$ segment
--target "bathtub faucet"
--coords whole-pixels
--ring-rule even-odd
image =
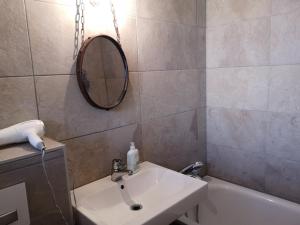
[[[205,164],[203,162],[199,161],[196,162],[186,167],[180,171],[181,173],[194,177],[201,177],[201,170],[203,170],[205,166]]]
[[[132,171],[127,169],[125,165],[122,161],[121,159],[113,159],[112,161],[111,176],[111,180],[114,182],[116,182],[122,179],[123,176],[127,174],[130,175],[132,175]]]

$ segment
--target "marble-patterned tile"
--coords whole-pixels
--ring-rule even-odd
[[[197,68],[206,68],[206,28],[200,27],[198,29],[198,38],[197,49],[198,53],[197,57]]]
[[[111,130],[89,135],[64,141],[66,145],[68,161],[69,171],[71,178],[71,183],[74,183],[75,187],[81,186],[109,175],[111,171],[111,163],[114,158],[122,158],[126,164],[126,155],[131,141],[134,141],[141,154],[142,153],[141,144],[141,134],[139,126],[135,124]]]
[[[300,63],[300,22],[299,24],[300,16],[300,7],[292,11],[291,13],[274,16],[271,17],[271,65],[289,64],[293,64]]]
[[[71,5],[75,5],[76,3],[76,1],[72,0],[35,0],[33,1],[42,2],[56,4]]]
[[[49,76],[40,76],[36,78],[38,105],[41,119],[45,122],[47,129],[47,135],[58,140],[63,140],[88,134],[118,127],[134,123],[138,120],[140,111],[139,106],[139,74],[133,72],[130,76],[129,88],[124,100],[118,107],[109,111],[101,110],[93,107],[87,103],[80,91],[77,82],[76,77],[71,75]]]
[[[125,53],[129,69],[129,71],[138,71],[138,54],[137,35],[137,26],[136,19],[126,19],[127,22],[120,26],[120,28],[121,42],[124,53]]]
[[[197,109],[197,117],[198,135],[199,141],[200,159],[201,161],[206,163],[207,159],[207,152],[206,133],[206,128],[207,130],[206,121],[206,107],[201,107]]]
[[[300,115],[298,114],[274,113],[270,114],[270,122],[268,127],[266,151],[269,155],[272,155],[283,159],[292,160],[300,162],[300,147],[299,149],[300,143]]]
[[[209,143],[207,148],[208,162],[208,174],[246,187],[261,191],[264,191],[264,184],[266,163],[265,162],[264,154],[259,153],[257,154],[252,154],[231,148],[229,147],[211,144]]]
[[[237,66],[266,65],[268,65],[270,60],[270,49],[268,44],[270,41],[270,18],[260,18],[262,19],[250,20],[212,28],[207,28],[206,41],[207,45],[207,67],[210,68],[216,67]]]
[[[137,14],[137,1],[139,0],[115,0],[113,1],[116,13],[118,20],[122,20],[122,18],[129,17],[136,18]]]
[[[199,141],[197,123],[197,114],[195,110],[182,113],[150,120],[142,124],[142,132],[143,150],[144,160],[159,164],[168,168],[176,170],[180,170],[189,164],[194,162],[200,160],[201,154],[199,146]]]
[[[29,31],[31,42],[32,55],[33,59],[34,73],[37,75],[60,74],[70,74],[75,72],[74,60],[73,55],[74,51],[75,19],[75,5],[71,6],[62,4],[49,4],[49,3],[31,0],[26,1],[27,8]]]
[[[14,124],[19,122],[23,122],[23,121],[37,118],[37,110],[35,97],[34,86],[34,81],[32,77],[9,77],[5,78],[0,78],[0,91],[1,89],[0,96],[1,101],[0,108],[0,129]]]
[[[206,0],[196,0],[197,2],[197,22],[198,26],[203,27],[207,26],[206,25]]]
[[[260,153],[265,152],[265,139],[268,121],[268,117],[266,112],[254,111],[240,110],[220,108],[210,108],[210,106],[207,110],[207,142],[218,145],[227,146],[235,149],[239,149],[247,152]]]
[[[299,162],[290,161],[275,157],[269,155],[266,159],[267,162],[266,166],[265,183],[267,193],[299,203],[300,203],[300,167]]]
[[[206,91],[207,86],[206,71],[206,69],[199,69],[198,72],[200,76],[200,107],[204,107],[207,106],[207,89]]]
[[[203,76],[199,71],[195,70],[179,70],[175,71],[165,71],[153,72],[155,71],[141,73],[141,104],[142,120],[145,121],[154,118],[168,115],[193,109],[200,107],[201,101],[201,97],[203,90],[201,90],[201,75]]]
[[[41,0],[29,3],[29,9],[33,8],[29,15],[29,19],[32,13],[32,24],[30,20],[29,25],[37,26],[33,31],[33,36],[48,42],[48,46],[40,45],[33,40],[33,44],[37,44],[36,48],[37,54],[41,54],[44,52],[50,51],[64,59],[64,64],[58,67],[50,68],[50,65],[41,72],[37,71],[37,75],[50,74],[65,74],[74,73],[74,59],[78,50],[75,50],[75,15],[81,17],[81,9],[79,9],[79,15],[76,15],[76,1],[72,0]],[[121,43],[128,62],[130,71],[137,71],[137,51],[136,28],[136,0],[115,0],[114,5],[121,38]],[[111,9],[110,1],[94,1],[93,0],[85,2],[84,13],[84,37],[85,41],[89,37],[102,34],[109,35],[116,39],[116,34],[114,28],[113,19]],[[48,19],[40,24],[36,24],[35,19],[40,16],[37,11],[41,11],[44,10],[48,13],[56,16],[52,20]],[[50,28],[55,28],[54,33],[58,33],[61,35],[48,34],[49,30],[43,31],[47,28],[40,29],[38,26],[42,26],[46,22]],[[79,46],[81,43],[81,29],[79,31]],[[55,62],[62,64],[59,57]],[[51,36],[51,40],[45,40],[49,35]],[[37,55],[35,61],[39,59],[41,55]],[[81,22],[80,20],[79,28],[80,29],[82,28]],[[62,30],[67,31],[68,32],[59,32]],[[53,49],[50,45],[54,45]],[[44,62],[36,62],[41,64]],[[40,65],[43,67],[46,65]]]
[[[64,74],[75,73],[75,68],[74,64],[76,55],[74,57],[75,41],[75,23],[76,5],[74,2],[70,4],[69,0],[62,0],[52,1],[48,0],[42,1],[38,1],[28,0],[29,16],[29,24],[32,43],[35,73],[39,75]],[[109,35],[116,39],[112,16],[109,1],[103,2],[94,6],[90,3],[85,5],[84,21],[84,38],[87,39],[89,37],[101,34]],[[137,51],[136,28],[136,20],[127,15],[123,15],[124,9],[121,14],[117,14],[118,23],[121,37],[121,43],[128,62],[130,71],[137,71]],[[51,15],[57,15],[53,19],[46,18],[39,22],[35,21],[45,12]],[[125,9],[130,8],[130,14],[135,14],[133,9],[135,6],[134,0],[128,0],[125,2],[130,2],[130,7],[126,5]],[[51,63],[45,64],[46,58],[50,55]],[[118,1],[115,5],[116,8],[121,7],[122,2]],[[79,46],[81,42],[80,33],[79,34]],[[56,4],[47,4],[50,2]],[[51,31],[49,28],[55,28]],[[81,30],[81,23],[79,27]]]
[[[85,9],[88,8],[92,8],[100,14],[97,15],[102,17],[98,17],[104,22],[112,21],[111,2],[113,3],[114,8],[117,21],[122,24],[124,22],[123,19],[130,18],[136,18],[137,14],[137,0],[115,0],[111,1],[103,0],[89,0],[85,2]],[[72,0],[53,0],[56,1],[71,1],[75,2]]]
[[[167,0],[163,1],[159,0],[138,0],[138,16],[142,18],[150,19],[167,21],[177,23],[196,25],[197,21],[196,0]]]
[[[28,32],[26,22],[26,15],[23,0],[12,0],[8,1],[1,1],[0,14],[0,33],[1,31],[0,40],[0,77],[5,76],[12,76],[31,75],[33,74],[29,43]]]
[[[272,0],[242,0],[244,1],[236,0],[228,0],[224,1],[216,0],[207,0],[207,27],[222,25],[227,24],[234,22],[270,16],[271,12],[271,8]]]
[[[268,109],[273,112],[300,113],[300,104],[299,106],[300,98],[300,65],[290,65],[288,66],[276,66],[272,67],[271,79],[269,91],[269,105]]]
[[[291,13],[296,10],[300,8],[300,1],[296,0],[272,0],[272,13],[273,15],[285,13]]]
[[[134,2],[136,1],[130,0],[118,0],[115,4],[116,17],[120,35],[121,44],[127,60],[129,71],[138,71],[138,59],[136,18],[129,15],[134,14],[134,9],[126,9],[129,8],[134,8]],[[110,1],[104,1],[94,7],[91,5],[89,3],[85,9],[85,39],[89,37],[95,36],[101,34],[110,36],[117,40],[117,36],[115,30],[111,10]],[[122,6],[123,8],[122,12],[118,11],[118,7]],[[126,2],[130,2],[128,6]]]
[[[268,92],[270,72],[270,67],[236,67],[234,68],[227,68],[207,69],[207,105],[213,107],[220,107],[240,109],[257,110],[267,110],[268,102]]]
[[[198,43],[198,30],[193,26],[187,26],[169,23],[165,23],[143,19],[138,19],[137,31],[139,55],[139,67],[140,71],[158,70],[191,69],[196,69],[198,66],[198,52],[199,48]]]

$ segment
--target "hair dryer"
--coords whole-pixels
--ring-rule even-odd
[[[43,137],[45,133],[44,124],[41,120],[29,120],[31,121],[27,121],[20,123],[14,125],[0,130],[0,146],[9,144],[25,142],[27,141],[35,148],[41,151],[45,149],[44,141],[43,141],[41,137]]]

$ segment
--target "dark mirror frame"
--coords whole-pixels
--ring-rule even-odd
[[[99,108],[97,109],[109,110],[114,108],[118,106],[123,100],[126,94],[128,88],[129,78],[128,66],[126,58],[121,46],[120,45],[116,40],[109,36],[105,35],[96,35],[98,36],[90,37],[84,41],[78,53],[76,64],[76,71],[78,83],[81,91],[84,97],[87,101],[90,104],[94,107]],[[97,38],[104,38],[112,42],[112,44],[116,47],[119,52],[123,62],[124,68],[124,80],[125,78],[123,89],[119,97],[115,103],[109,106],[102,106],[93,101],[89,95],[86,89],[84,84],[85,80],[82,69],[83,61],[86,50],[91,42]]]

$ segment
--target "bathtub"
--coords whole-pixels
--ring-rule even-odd
[[[205,198],[201,200],[197,210],[194,209],[187,213],[188,219],[185,216],[180,219],[187,224],[194,225],[198,224],[203,225],[300,225],[300,205],[269,195],[265,194],[227,182],[208,176],[204,178],[208,183],[208,189]]]

